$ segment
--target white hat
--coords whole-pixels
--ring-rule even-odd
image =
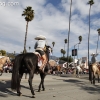
[[[45,40],[47,38],[45,36],[41,35],[38,36],[34,39],[37,40]]]
[[[95,55],[95,53],[92,53],[91,56]]]

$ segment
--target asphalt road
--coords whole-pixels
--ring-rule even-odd
[[[88,75],[83,75],[79,78],[74,77],[76,76],[70,75],[64,75],[60,76],[52,75],[47,75],[45,79],[45,89],[46,89],[45,91],[37,92],[38,87],[40,80],[40,79],[39,75],[35,75],[33,79],[33,87],[35,91],[35,97],[37,98],[31,98],[31,94],[28,83],[28,79],[25,79],[23,76],[21,83],[21,91],[23,95],[19,97],[19,96],[16,95],[16,92],[12,91],[11,91],[10,87],[11,79],[11,74],[9,73],[3,73],[2,77],[1,75],[0,78],[0,100],[25,100],[29,99],[40,100],[100,100],[100,84],[99,82],[98,84],[96,80],[96,85],[95,86],[90,84],[89,80],[88,79]]]

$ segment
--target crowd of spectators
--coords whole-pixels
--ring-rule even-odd
[[[3,67],[3,72],[8,73],[12,73],[13,62],[9,63],[10,64],[6,63],[5,64]]]

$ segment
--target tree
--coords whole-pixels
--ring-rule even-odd
[[[29,52],[31,48],[29,45]]]
[[[63,57],[65,57],[66,51],[64,50],[62,51]]]
[[[6,56],[6,51],[4,50],[0,50],[0,53],[3,55],[1,56]]]
[[[63,58],[66,52],[65,50],[61,49],[61,54],[63,54]]]
[[[65,49],[65,44],[67,44],[67,39],[65,39],[64,42],[64,51]]]
[[[82,40],[82,36],[80,36],[78,37],[79,41],[78,48],[79,50],[79,44],[80,44]],[[77,51],[77,60],[78,58],[78,49]]]
[[[52,42],[53,47],[54,47],[55,43],[56,42]]]
[[[63,54],[62,51],[63,53],[63,49],[59,50],[61,51],[61,54]]]
[[[67,58],[69,58],[69,40],[70,32],[70,28],[71,16],[71,10],[72,4],[72,0],[71,1],[70,5],[70,9],[69,22],[69,29],[68,34],[68,38],[67,51]],[[67,65],[68,67],[68,62]],[[69,61],[69,60],[68,59],[68,61]]]
[[[28,27],[28,23],[33,20],[34,16],[34,10],[31,9],[33,8],[29,6],[25,8],[23,12],[22,16],[25,16],[26,26],[25,41],[24,42],[24,53],[26,53],[26,45],[27,35]]]
[[[55,42],[52,42],[53,47],[54,49],[55,43]],[[52,50],[52,55],[53,53],[53,48]]]
[[[98,37],[97,44],[96,55],[97,53],[98,45],[100,33],[100,28],[96,30],[98,31]]]
[[[79,38],[79,39],[80,44],[82,40],[82,36],[77,37]]]
[[[91,0],[87,3],[90,5],[89,12],[89,28],[88,41],[88,67],[89,65],[89,45],[90,33],[90,16],[91,6],[95,3],[93,2],[95,1]],[[91,72],[89,67],[89,80],[91,80]]]

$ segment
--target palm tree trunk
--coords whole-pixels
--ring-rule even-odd
[[[68,39],[67,52],[67,58],[69,62],[69,41],[70,31],[70,27],[71,15],[71,10],[72,4],[72,0],[71,1],[70,5],[70,9],[69,22],[69,28],[68,35]],[[67,66],[68,68],[68,64],[67,62]]]
[[[98,35],[97,46],[96,51],[96,55],[97,53],[98,47],[99,35],[98,33]]]
[[[26,53],[26,46],[27,36],[28,26],[28,22],[27,20],[26,29],[25,37],[24,46],[24,53]]]
[[[65,42],[64,44],[64,51],[65,49]]]
[[[78,58],[78,53],[79,49],[79,45],[78,43],[77,55],[77,60]]]
[[[89,15],[89,28],[88,41],[88,68],[89,66],[89,45],[90,33],[90,16],[91,6],[90,4]],[[89,67],[89,80],[91,80],[91,72]]]

